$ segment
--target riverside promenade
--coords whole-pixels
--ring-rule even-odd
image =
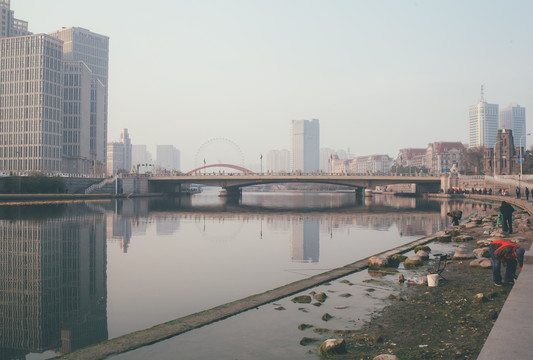
[[[498,360],[503,359],[524,360],[533,359],[533,313],[531,299],[533,299],[533,255],[530,248],[532,239],[528,239],[527,245],[523,245],[526,251],[523,268],[504,305],[499,316],[488,337],[478,357],[478,360]],[[498,197],[490,196],[496,201],[500,201],[504,200],[526,210],[531,215],[533,215],[533,206],[531,202],[509,197]],[[481,196],[472,196],[472,198],[487,199],[487,197]]]

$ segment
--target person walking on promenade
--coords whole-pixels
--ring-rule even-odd
[[[519,187],[516,187],[516,196],[518,200],[520,197],[520,193],[521,191]]]
[[[512,215],[514,211],[514,209],[510,204],[503,200],[500,207],[500,211],[502,215],[502,231],[511,234],[513,233],[512,226]]]
[[[522,269],[525,250],[515,243],[505,240],[498,240],[492,242],[489,247],[489,250],[492,261],[493,281],[496,286],[502,286],[501,266],[503,263],[506,267],[504,278],[504,283],[515,283],[517,263],[521,271]]]
[[[529,197],[530,191],[528,187],[525,187],[526,202],[527,201],[529,200]]]

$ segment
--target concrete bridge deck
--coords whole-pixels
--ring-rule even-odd
[[[182,184],[199,184],[211,186],[216,186],[228,189],[257,185],[283,183],[311,183],[340,185],[358,188],[372,188],[379,186],[398,184],[416,184],[425,189],[431,189],[435,192],[440,189],[441,183],[441,177],[423,176],[376,176],[354,175],[333,175],[329,174],[311,175],[261,175],[257,174],[247,175],[224,175],[226,174],[212,175],[207,174],[205,175],[165,176],[154,176],[149,178],[148,181],[155,186],[178,186]]]

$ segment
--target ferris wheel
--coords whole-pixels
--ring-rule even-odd
[[[197,168],[209,164],[230,164],[240,166],[244,166],[244,155],[239,146],[234,142],[225,138],[213,138],[202,144],[196,153],[194,161]]]

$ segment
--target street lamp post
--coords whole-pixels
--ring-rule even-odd
[[[262,164],[263,156],[261,152],[260,159],[261,165],[260,170],[260,174],[261,176],[263,171],[261,170],[263,169]]]
[[[522,165],[523,161],[522,154],[522,138],[526,138],[524,137],[532,134],[528,133],[523,135],[520,137],[520,146],[519,151],[520,167],[519,184],[519,189],[521,189],[522,170]]]

